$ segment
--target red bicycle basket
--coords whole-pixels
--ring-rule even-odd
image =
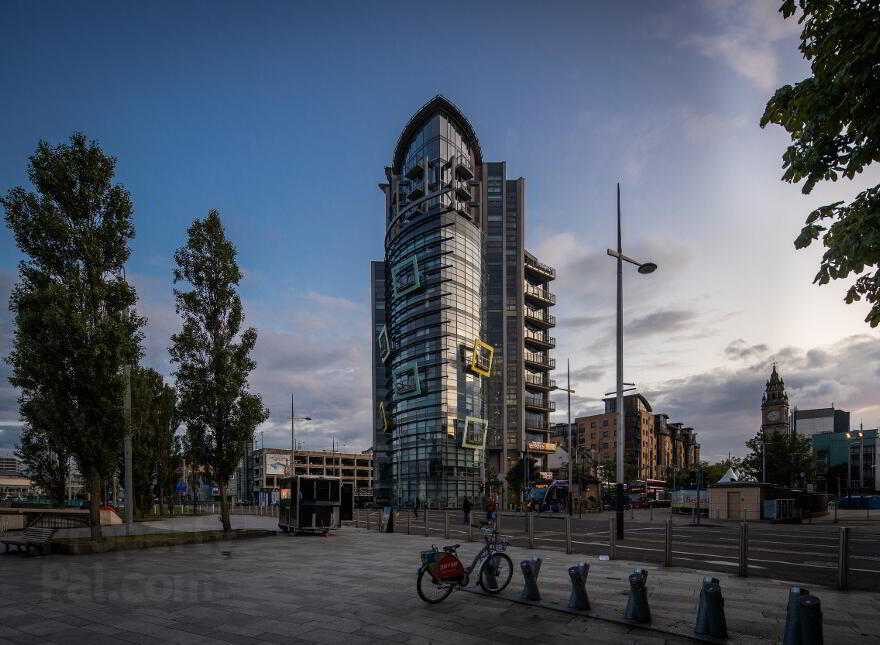
[[[466,573],[459,559],[455,556],[449,553],[443,552],[434,552],[426,558],[427,568],[432,577],[439,579],[460,578]]]

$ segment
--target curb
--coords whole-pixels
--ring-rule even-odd
[[[50,541],[52,554],[75,555],[81,555],[154,548],[195,544],[223,541],[259,538],[277,535],[278,531],[268,530],[259,530],[253,529],[246,532],[234,532],[227,535],[201,535],[197,532],[190,535],[171,537],[160,539],[155,538],[151,539],[133,540],[122,542],[110,541],[90,542],[58,542]],[[210,533],[208,530],[202,533]]]

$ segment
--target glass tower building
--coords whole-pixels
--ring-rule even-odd
[[[491,165],[493,183],[500,165],[484,163],[478,138],[464,114],[447,99],[439,95],[423,106],[408,122],[398,140],[391,165],[385,168],[385,181],[379,185],[385,196],[385,260],[371,263],[373,346],[373,402],[376,413],[374,445],[376,464],[376,502],[408,505],[418,499],[436,505],[459,505],[465,496],[475,503],[483,499],[488,449],[497,453],[496,468],[503,480],[502,446],[509,460],[527,450],[529,425],[546,426],[546,415],[540,424],[529,424],[523,404],[525,392],[523,363],[528,333],[542,331],[524,324],[523,300],[528,278],[523,272],[522,233],[514,251],[517,271],[490,274],[487,247],[490,226],[487,202],[501,197],[487,192]],[[519,315],[490,320],[489,309],[502,304],[491,297],[506,281],[509,277]],[[522,212],[522,178],[519,192],[509,191]],[[504,390],[507,372],[517,376],[508,393]],[[510,400],[519,410],[509,416],[504,402]],[[509,335],[501,328],[507,324],[519,325]],[[512,426],[504,442],[499,428]]]

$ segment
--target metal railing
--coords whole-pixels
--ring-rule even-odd
[[[541,310],[533,309],[529,307],[524,307],[524,316],[529,319],[542,322],[547,324],[554,325],[556,324],[556,317],[550,314],[545,310]]]
[[[555,338],[549,335],[544,332],[536,332],[525,329],[524,334],[525,339],[534,341],[555,346]]]
[[[524,264],[529,267],[533,268],[541,272],[551,276],[555,278],[556,272],[554,268],[550,266],[537,261],[525,255],[524,260]]]
[[[551,303],[555,304],[556,300],[555,295],[548,290],[537,287],[526,282],[524,289],[525,293],[542,299]]]
[[[538,364],[551,369],[555,368],[555,359],[548,357],[544,352],[533,352],[526,350],[524,353],[524,360],[527,361]]]
[[[556,386],[556,380],[547,378],[525,374],[524,379],[525,383],[530,384],[536,386],[545,387],[553,390]]]
[[[555,411],[556,407],[555,402],[553,401],[546,400],[540,397],[525,396],[524,401],[525,405],[543,409],[541,410]]]

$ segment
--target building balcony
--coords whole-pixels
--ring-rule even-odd
[[[526,408],[542,411],[546,411],[550,412],[555,411],[556,407],[555,402],[541,398],[543,397],[525,396],[524,399],[524,404]]]
[[[526,282],[524,286],[524,293],[526,297],[529,297],[543,304],[555,304],[556,300],[554,295],[548,290],[530,284]]]
[[[424,190],[422,182],[415,182],[407,194],[407,200],[412,201],[418,199],[424,196]]]
[[[454,166],[456,175],[462,179],[467,180],[474,178],[473,169],[469,160],[461,155],[456,155]]]
[[[532,352],[527,350],[523,352],[524,357],[524,361],[538,367],[549,369],[554,369],[556,364],[555,359],[551,358],[544,353],[540,352]]]
[[[539,432],[548,433],[552,431],[549,422],[544,421],[540,422],[532,420],[526,419],[525,423],[525,427],[527,431],[534,432]]]
[[[547,310],[541,309],[533,309],[529,307],[524,307],[524,316],[527,321],[538,326],[545,328],[550,328],[556,325],[556,317],[550,314]]]
[[[554,268],[539,262],[527,254],[524,257],[524,267],[526,271],[530,271],[536,275],[554,280],[556,276],[556,272]]]
[[[423,163],[423,157],[420,156],[413,161],[412,165],[407,168],[405,174],[406,177],[413,180],[419,179],[423,176],[424,172]]]
[[[555,338],[550,336],[545,332],[538,332],[526,329],[524,331],[524,341],[532,344],[543,349],[550,349],[555,347],[556,343]]]
[[[465,202],[469,202],[473,200],[473,197],[468,185],[462,182],[459,182],[455,190],[456,195],[458,199]]]
[[[524,377],[525,386],[546,391],[552,390],[556,388],[556,382],[555,380],[544,377],[526,374]]]

